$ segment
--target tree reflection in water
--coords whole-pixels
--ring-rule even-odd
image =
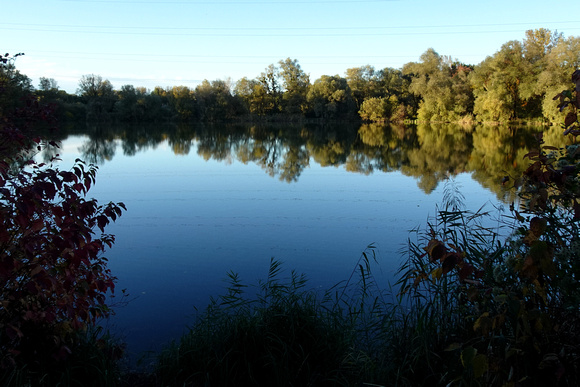
[[[368,174],[378,171],[388,172],[397,171],[417,179],[419,187],[426,193],[432,192],[441,181],[461,173],[468,172],[484,187],[494,192],[500,199],[511,200],[501,183],[504,176],[520,176],[527,164],[523,157],[536,143],[536,135],[543,128],[476,125],[465,127],[455,124],[421,124],[417,126],[396,126],[385,124],[366,124],[360,125],[344,123],[335,125],[289,124],[247,125],[198,125],[116,126],[76,128],[62,131],[60,135],[64,139],[70,134],[83,134],[87,136],[80,148],[83,160],[91,163],[102,164],[114,158],[119,146],[124,155],[131,156],[166,142],[175,154],[186,155],[195,150],[204,160],[228,162],[256,163],[269,175],[290,183],[298,181],[302,172],[312,161],[324,167],[344,167],[348,172]],[[552,139],[550,133],[554,129],[548,128],[545,138]]]

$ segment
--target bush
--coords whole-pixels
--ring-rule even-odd
[[[104,227],[119,216],[125,207],[122,203],[101,205],[94,199],[87,200],[85,196],[95,181],[97,168],[77,160],[71,171],[60,171],[44,164],[37,164],[30,160],[30,150],[41,149],[42,139],[30,136],[32,124],[51,122],[50,111],[27,93],[20,107],[2,107],[3,118],[0,125],[0,199],[0,369],[9,375],[13,370],[22,369],[38,374],[65,360],[78,347],[86,330],[99,318],[107,316],[110,312],[105,302],[106,295],[114,290],[115,278],[107,267],[107,260],[101,253],[114,243],[114,237],[104,233]],[[7,58],[0,56],[0,90],[10,81],[10,73],[5,71],[6,64],[11,64]]]
[[[519,190],[520,204],[510,206],[513,214],[508,226],[511,233],[507,239],[502,236],[506,233],[472,221],[482,218],[482,213],[471,214],[453,205],[438,212],[437,222],[429,226],[426,246],[411,244],[411,259],[402,269],[400,283],[402,292],[415,302],[414,316],[421,312],[420,326],[429,326],[434,338],[428,341],[428,350],[420,356],[439,360],[428,371],[441,382],[460,382],[466,384],[501,385],[577,385],[580,381],[580,338],[577,333],[580,322],[580,287],[577,280],[580,274],[579,237],[580,206],[579,201],[580,153],[577,143],[561,148],[543,146],[527,155],[532,163],[521,178],[516,179],[514,184]],[[565,134],[578,135],[577,109],[580,105],[580,72],[576,72],[573,79],[578,85],[575,100],[571,91],[559,95],[562,108],[571,108],[563,126]]]

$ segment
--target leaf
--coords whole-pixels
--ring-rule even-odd
[[[571,112],[567,114],[565,118],[564,124],[566,128],[568,127],[578,120],[577,114],[573,112]]]
[[[430,262],[433,262],[441,260],[446,255],[447,251],[447,249],[443,243],[443,242],[439,241],[435,239],[433,239],[429,241],[428,245],[425,249],[427,252],[429,256],[430,260]]]
[[[462,351],[460,356],[461,360],[463,366],[467,368],[470,364],[471,365],[477,353],[477,349],[471,346],[467,347]]]
[[[446,274],[452,270],[459,263],[461,258],[459,254],[457,253],[448,253],[443,260],[442,266],[443,274]]]
[[[432,278],[437,280],[440,279],[443,273],[443,269],[441,267],[437,267],[439,268],[434,269],[431,273]]]
[[[487,372],[488,368],[488,361],[487,357],[483,354],[477,354],[474,358],[472,362],[473,368],[474,377],[476,378],[480,378],[481,377]]]
[[[482,334],[485,335],[491,330],[492,326],[492,320],[489,316],[489,312],[484,312],[475,322],[473,327],[474,331],[481,331]]]

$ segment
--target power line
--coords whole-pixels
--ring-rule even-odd
[[[178,1],[174,0],[164,1],[146,1],[138,0],[134,1],[126,0],[60,0],[64,2],[83,3],[103,3],[126,4],[176,4],[199,5],[248,5],[252,4],[267,5],[294,4],[321,4],[354,3],[377,3],[399,1],[397,0],[319,0],[289,1],[285,0],[281,1],[273,1],[269,0],[263,1],[258,1],[254,0],[248,1],[197,1],[193,2],[189,1]]]
[[[162,54],[140,53],[117,53],[95,52],[62,51],[42,50],[30,50],[27,54],[31,53],[40,55],[44,58],[58,58],[88,60],[93,60],[97,58],[100,60],[118,60],[144,62],[167,62],[169,58],[188,58],[198,61],[195,63],[224,63],[227,59],[227,63],[244,64],[258,64],[263,62],[243,62],[238,59],[254,59],[259,60],[266,59],[278,61],[283,57],[289,57],[286,55],[210,55],[188,54]],[[348,60],[361,58],[361,55],[306,55],[302,56],[298,55],[301,60],[305,60],[313,64],[344,64],[341,62],[313,62],[310,60]],[[363,55],[367,59],[383,60],[386,59],[394,59],[415,58],[417,54],[410,54],[406,55]],[[178,61],[171,59],[171,63],[191,63],[191,60]],[[480,56],[476,54],[465,54],[461,57]],[[199,59],[216,59],[207,61],[200,62]],[[231,59],[238,60],[232,63]]]
[[[522,30],[505,30],[469,31],[419,32],[376,33],[337,33],[325,34],[315,33],[293,34],[278,34],[266,33],[262,34],[232,33],[224,33],[220,34],[210,33],[166,33],[144,32],[130,32],[98,31],[62,30],[40,29],[30,28],[32,29],[0,27],[0,30],[13,30],[37,32],[79,33],[90,34],[134,35],[147,36],[190,36],[213,37],[303,37],[307,38],[316,37],[349,37],[372,36],[407,36],[465,34],[479,34],[502,33],[518,33]],[[568,31],[580,29],[580,28],[573,28]]]
[[[76,25],[54,24],[26,23],[3,23],[3,25],[57,28],[67,28],[76,29],[83,28],[128,30],[126,29],[157,31],[175,30],[182,31],[328,31],[337,30],[341,31],[348,30],[396,30],[411,29],[415,30],[419,28],[423,29],[428,28],[467,28],[496,27],[532,25],[561,24],[578,24],[580,21],[538,21],[536,22],[498,23],[477,24],[437,25],[420,25],[398,26],[370,26],[348,27],[168,27],[116,26],[94,25]],[[59,29],[54,31],[62,32]],[[40,30],[44,32],[50,30]],[[4,26],[3,29],[9,29]]]

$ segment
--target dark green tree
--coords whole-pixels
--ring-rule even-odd
[[[309,90],[307,98],[313,115],[318,118],[337,119],[347,119],[355,116],[356,103],[352,97],[351,92],[346,79],[337,75],[333,76],[324,75],[317,79]]]
[[[111,117],[117,97],[112,85],[108,80],[104,79],[99,75],[90,74],[88,75],[83,75],[79,81],[79,85],[77,93],[87,105],[87,119],[90,121],[98,121],[110,119]]]

